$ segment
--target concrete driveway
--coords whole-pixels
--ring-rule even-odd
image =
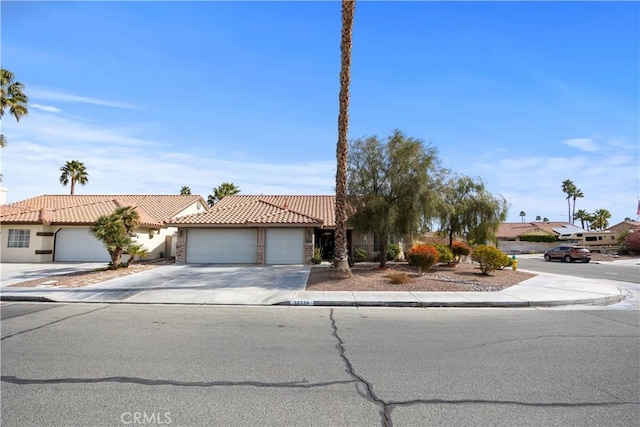
[[[80,271],[88,271],[106,267],[106,262],[93,262],[89,263],[0,263],[0,286],[4,287],[16,283],[29,280],[37,279],[54,275],[65,274]]]
[[[174,265],[159,266],[153,269],[73,290],[61,288],[11,288],[11,294],[19,293],[23,295],[33,294],[55,301],[80,302],[170,303],[252,305],[268,305],[291,300],[295,292],[305,289],[310,267],[301,265],[287,266],[268,266],[240,265],[226,266],[202,264]],[[2,294],[8,294],[6,288]]]

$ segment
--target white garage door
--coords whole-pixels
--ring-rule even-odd
[[[54,261],[59,262],[109,262],[110,258],[109,254],[103,243],[91,235],[88,228],[84,228],[72,229],[60,229],[55,235],[55,244]]]
[[[266,256],[265,260],[266,264],[304,264],[304,229],[266,229],[266,249],[265,247]]]
[[[256,229],[189,229],[187,235],[186,254],[186,259],[188,263],[240,263],[255,264],[257,261],[257,233]]]

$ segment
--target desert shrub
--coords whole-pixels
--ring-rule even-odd
[[[467,244],[459,241],[452,242],[451,250],[453,255],[453,259],[455,262],[459,262],[462,256],[468,256],[472,251],[471,247]]]
[[[497,248],[491,246],[481,245],[476,247],[471,255],[472,260],[479,263],[482,275],[487,275],[491,272],[505,267],[509,265],[511,261],[509,257]]]
[[[412,280],[411,279],[406,273],[402,272],[394,272],[387,275],[389,279],[391,284],[406,284],[411,282]]]
[[[447,245],[441,244],[434,244],[433,246],[435,247],[438,252],[439,258],[439,262],[446,263],[448,263],[453,260],[453,254],[452,252]]]
[[[624,240],[621,245],[621,250],[625,250],[628,254],[640,254],[640,232],[634,232],[628,234]]]
[[[408,254],[407,257],[409,264],[417,267],[420,274],[423,274],[431,269],[431,267],[437,263],[439,259],[438,251],[434,246],[428,245],[419,245],[413,247]]]
[[[314,264],[320,264],[322,261],[322,249],[319,247],[314,247],[314,251],[311,261]]]
[[[390,261],[395,261],[398,259],[400,252],[400,246],[397,244],[392,244],[388,246],[387,251],[387,260]]]
[[[631,230],[626,230],[624,231],[618,235],[617,242],[618,244],[622,244],[627,237],[631,234],[630,231]]]
[[[367,260],[368,256],[368,254],[366,250],[362,248],[355,248],[354,250],[353,257],[355,262],[363,262]]]

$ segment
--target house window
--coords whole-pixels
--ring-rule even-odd
[[[28,248],[30,239],[30,230],[26,229],[8,229],[8,248]]]

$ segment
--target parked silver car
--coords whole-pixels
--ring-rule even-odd
[[[543,258],[547,261],[551,261],[553,259],[559,259],[565,262],[581,261],[587,263],[591,260],[591,252],[587,249],[585,247],[572,245],[564,245],[546,251]]]

